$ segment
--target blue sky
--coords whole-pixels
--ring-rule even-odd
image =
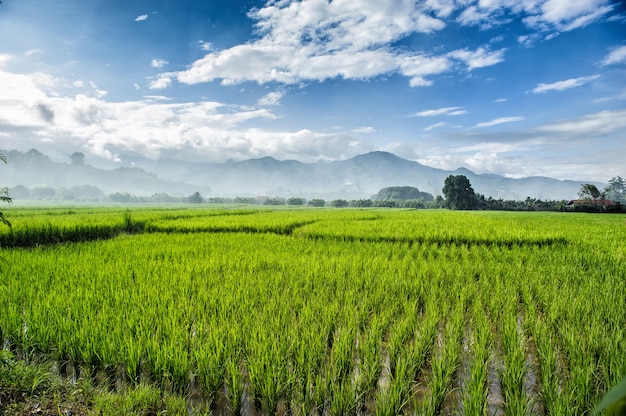
[[[493,173],[511,177],[546,176],[562,179],[606,181],[615,175],[626,176],[626,6],[616,0],[306,0],[302,1],[194,0],[3,0],[0,11],[0,148],[24,150],[35,148],[62,162],[74,151],[84,152],[87,162],[97,166],[123,165],[140,157],[214,162],[271,156],[306,161],[343,159],[381,149],[430,166],[446,169],[465,167],[479,173]]]

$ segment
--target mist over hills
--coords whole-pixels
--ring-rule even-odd
[[[79,163],[64,163],[54,162],[35,149],[25,152],[0,150],[8,159],[10,163],[1,169],[2,186],[13,186],[68,188],[74,186],[92,185],[107,193],[123,192],[138,195],[151,195],[157,193],[165,193],[175,196],[188,195],[196,191],[205,196],[295,196],[330,199],[340,198],[351,199],[369,198],[382,188],[392,186],[412,186],[434,195],[440,195],[445,178],[449,175],[466,175],[476,192],[497,199],[523,200],[528,197],[546,200],[565,200],[576,199],[582,182],[539,177],[515,179],[492,174],[476,174],[464,168],[450,171],[428,167],[417,162],[404,159],[387,152],[376,151],[339,161],[306,163],[293,160],[278,160],[272,157],[220,163],[187,163],[182,161],[168,160],[132,159],[132,166],[113,169],[101,169]],[[599,187],[606,185],[595,183]]]

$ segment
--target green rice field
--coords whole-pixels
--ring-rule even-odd
[[[626,215],[417,210],[308,208],[297,209],[221,208],[11,208],[4,211],[14,228],[0,228],[0,338],[3,348],[18,357],[44,357],[57,372],[67,378],[88,378],[118,390],[146,384],[185,398],[188,408],[201,414],[378,415],[589,415],[600,398],[626,375]]]

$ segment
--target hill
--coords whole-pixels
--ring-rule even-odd
[[[135,159],[132,167],[123,167],[107,170],[82,164],[53,162],[46,156],[33,149],[24,153],[16,151],[1,151],[9,158],[9,165],[2,167],[3,186],[52,187],[57,188],[88,185],[97,187],[106,193],[125,192],[137,195],[150,195],[156,193],[166,193],[177,196],[190,194],[197,191],[204,195],[227,196],[298,196],[329,199],[340,198],[351,199],[368,198],[383,188],[393,186],[411,186],[434,195],[440,195],[445,178],[450,174],[467,176],[476,192],[498,199],[524,200],[528,197],[546,200],[576,199],[582,182],[540,177],[514,179],[492,174],[477,174],[465,168],[450,171],[429,167],[414,161],[407,160],[387,152],[376,151],[340,161],[305,163],[294,160],[278,160],[272,157],[217,163],[188,163],[183,161]],[[606,184],[595,183],[600,188]]]

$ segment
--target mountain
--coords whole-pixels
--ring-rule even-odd
[[[280,161],[270,157],[234,162],[188,165],[187,169],[181,169],[181,162],[172,162],[166,167],[160,162],[152,162],[151,170],[173,173],[168,178],[199,185],[210,185],[215,195],[224,196],[248,195],[287,196],[302,196],[308,198],[342,198],[349,199],[368,198],[384,187],[395,186],[411,186],[438,196],[448,175],[466,175],[476,192],[495,198],[523,200],[528,197],[546,200],[576,199],[582,182],[562,180],[544,177],[534,177],[515,179],[492,174],[476,174],[465,168],[450,171],[428,167],[417,162],[404,159],[388,152],[376,151],[340,161],[307,163],[291,160]],[[606,184],[595,183],[600,188]]]
[[[576,199],[582,182],[539,177],[515,179],[492,174],[476,174],[465,168],[450,171],[428,167],[417,162],[404,159],[387,152],[376,151],[340,161],[305,163],[294,160],[278,160],[272,157],[220,163],[189,163],[172,160],[152,160],[135,158],[132,166],[106,170],[79,163],[60,163],[51,161],[48,157],[33,149],[25,153],[14,151],[0,151],[8,157],[9,165],[2,167],[2,186],[51,187],[57,188],[87,185],[96,186],[105,193],[124,192],[146,197],[155,193],[167,193],[174,196],[188,195],[196,191],[206,195],[231,197],[238,196],[301,196],[306,198],[343,199],[369,198],[383,188],[393,186],[411,186],[434,195],[440,195],[446,177],[450,175],[466,175],[475,191],[488,197],[517,200],[523,200],[528,197],[546,200]],[[601,189],[606,184],[593,183]]]
[[[24,153],[14,150],[8,151],[0,150],[0,154],[6,155],[8,162],[1,170],[1,180],[2,186],[12,187],[20,185],[30,188],[53,188],[57,189],[77,187],[88,185],[96,187],[106,194],[120,192],[146,196],[158,193],[185,196],[197,191],[208,194],[212,190],[207,186],[199,186],[172,180],[163,179],[154,174],[137,167],[120,167],[108,170],[96,168],[92,166],[81,164],[60,163],[52,161],[49,157],[34,149]]]

